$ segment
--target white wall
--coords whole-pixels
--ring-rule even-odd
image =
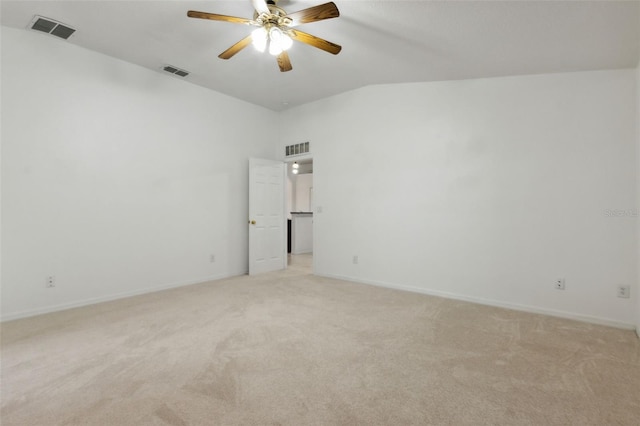
[[[301,174],[295,175],[295,211],[302,212],[307,212],[311,211],[311,189],[313,186],[313,173],[308,173],[306,174]]]
[[[604,215],[605,210],[634,208],[640,200],[636,178],[640,161],[633,143],[640,99],[640,69],[369,87],[282,112],[285,131],[280,142],[311,140],[314,154],[314,199],[324,212],[315,215],[316,230],[314,267],[319,274],[626,326],[640,325],[640,286],[633,287],[631,300],[614,297],[617,284],[638,282],[638,219]],[[244,273],[247,269],[247,156],[267,157],[283,148],[244,125],[252,121],[256,130],[277,118],[276,113],[36,33],[2,28],[2,319],[6,319],[166,287]],[[566,277],[567,288],[563,293],[552,288],[556,277]],[[56,275],[57,288],[45,289],[45,276]],[[351,264],[353,255],[359,255],[359,265]]]
[[[287,170],[285,182],[285,209],[288,220],[292,218],[291,212],[295,209],[295,175],[291,172],[291,168],[289,164],[286,164],[286,170]]]
[[[248,156],[271,157],[276,140],[267,141],[259,130],[278,118],[276,113],[181,81],[177,78],[100,55],[46,35],[2,27],[2,318],[6,319],[178,285],[245,273],[247,269],[247,219]],[[44,288],[47,275],[55,275],[58,285],[52,289]],[[210,254],[215,254],[216,263],[210,263]]]
[[[637,140],[636,147],[637,162],[636,173],[637,199],[637,207],[636,211],[639,216],[640,214],[640,63],[639,61],[636,71],[636,136]],[[637,259],[636,259],[638,268],[637,271],[637,279],[634,293],[636,293],[637,306],[636,317],[636,332],[639,338],[640,336],[640,295],[638,294],[640,291],[640,216],[637,217]]]
[[[634,327],[637,291],[633,291],[631,299],[616,298],[616,285],[637,282],[636,220],[632,217],[608,217],[606,210],[630,210],[636,206],[635,109],[634,70],[619,70],[459,81],[372,86],[285,111],[282,141],[309,140],[313,145],[315,205],[324,211],[315,215],[314,267],[317,274],[589,320],[629,328]],[[566,278],[565,291],[554,290],[554,279]],[[359,255],[359,264],[352,264],[353,255]]]
[[[312,201],[310,194],[313,180],[312,175],[312,163],[298,164],[299,173],[294,175],[291,161],[286,164],[287,173],[285,183],[285,198],[287,218],[292,219],[291,211],[298,212],[302,211],[306,212],[311,211],[310,201]],[[280,153],[279,149],[276,155],[277,157]]]

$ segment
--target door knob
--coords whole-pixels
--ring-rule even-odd
[[[256,221],[255,220],[251,220],[250,223],[250,224],[255,225],[256,223]]]

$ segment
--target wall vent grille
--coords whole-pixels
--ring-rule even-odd
[[[181,77],[185,77],[190,74],[189,73],[189,72],[176,67],[171,65],[168,65],[163,68],[163,70]]]
[[[285,156],[287,157],[299,155],[309,153],[310,151],[310,142],[304,142],[302,143],[290,145],[285,147]]]
[[[76,32],[76,30],[66,25],[52,19],[36,15],[32,20],[29,27],[33,30],[44,32],[58,37],[66,40],[72,35]]]

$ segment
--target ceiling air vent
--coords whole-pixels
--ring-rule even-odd
[[[76,30],[66,25],[54,20],[40,16],[35,16],[30,24],[30,28],[34,30],[44,32],[58,37],[66,40],[67,39],[76,32]]]
[[[177,75],[181,77],[185,77],[190,74],[189,73],[189,72],[170,65],[168,65],[163,68],[167,72]]]
[[[305,142],[297,144],[291,145],[285,147],[285,156],[288,157],[303,154],[309,153],[310,147],[310,143],[308,142]]]

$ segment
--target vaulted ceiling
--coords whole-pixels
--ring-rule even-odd
[[[77,31],[67,42],[164,73],[163,66],[170,64],[189,71],[186,81],[278,111],[366,85],[409,82],[446,80],[635,67],[640,59],[640,1],[368,1],[334,0],[342,15],[338,18],[302,25],[300,29],[343,46],[341,53],[335,56],[301,43],[295,43],[289,53],[294,70],[280,73],[274,57],[247,47],[230,60],[220,60],[217,55],[250,33],[251,26],[187,18],[187,10],[196,10],[248,18],[254,17],[250,0],[220,1],[102,1],[94,0],[72,1],[3,1],[1,5],[1,23],[5,26],[26,29],[35,15],[45,16],[74,27]],[[325,1],[280,0],[277,4],[289,13],[319,4]],[[168,73],[166,78],[181,78]]]

